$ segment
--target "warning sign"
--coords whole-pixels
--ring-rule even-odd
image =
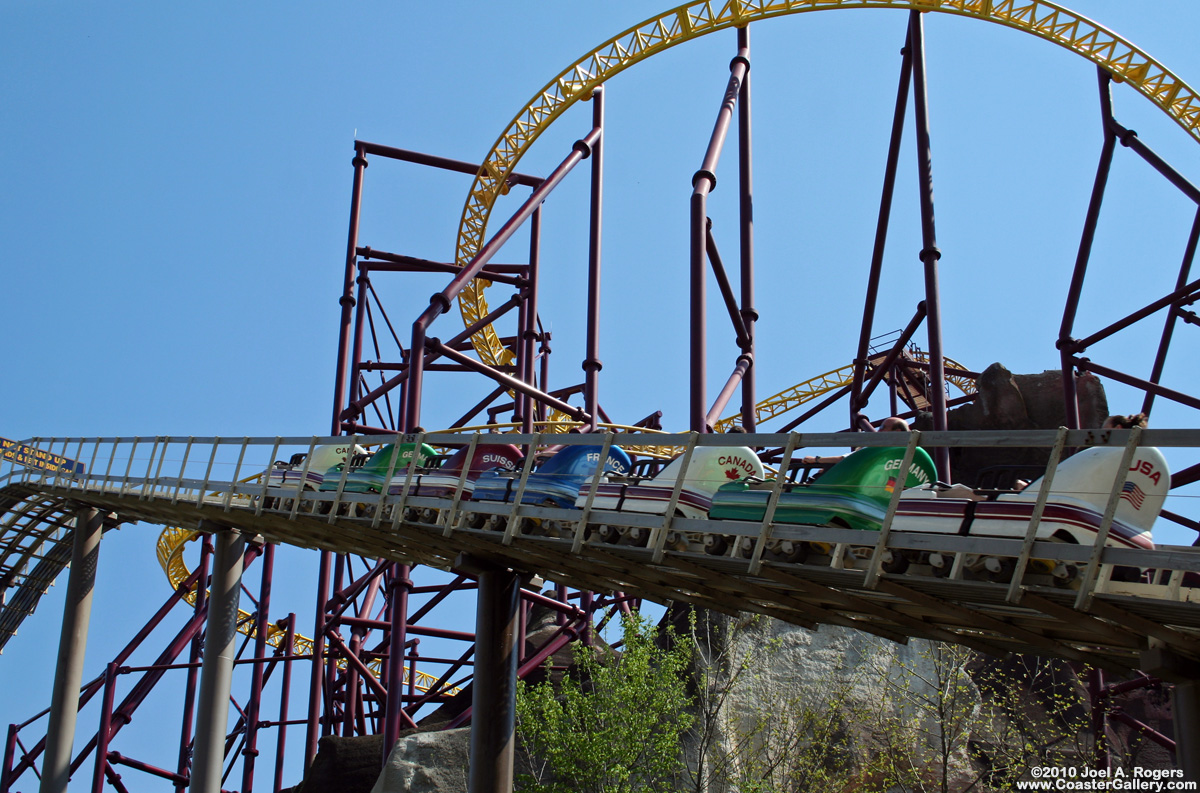
[[[53,453],[4,438],[0,438],[0,459],[35,469],[58,472],[70,476],[78,476],[83,474],[84,468],[82,464]]]

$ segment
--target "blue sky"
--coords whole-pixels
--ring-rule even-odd
[[[638,1],[583,5],[536,3],[364,4],[350,10],[307,4],[172,6],[0,3],[0,288],[10,329],[0,399],[0,435],[311,435],[328,429],[354,138],[476,162],[537,89],[588,48],[666,7]],[[1011,29],[931,14],[926,19],[934,175],[947,354],[974,368],[999,360],[1018,373],[1058,368],[1055,339],[1100,144],[1094,68],[1079,57]],[[905,21],[899,12],[838,11],[770,21],[752,26],[759,289],[759,393],[765,396],[850,362],[854,353]],[[669,429],[686,427],[686,214],[691,175],[699,166],[735,48],[732,31],[680,46],[618,76],[608,85],[601,402],[615,419],[633,421],[659,408]],[[1078,328],[1092,331],[1170,290],[1195,209],[1125,149],[1118,151]],[[469,179],[380,162],[368,169],[361,243],[438,260],[449,260]],[[587,184],[581,169],[547,203],[542,316],[555,335],[554,386],[578,382],[582,356]],[[94,674],[168,593],[153,557],[154,527],[135,525],[105,540],[88,672]],[[1072,7],[1140,45],[1193,85],[1200,85],[1194,3],[1137,4],[1079,0]],[[906,136],[877,333],[903,328],[922,296],[912,131]],[[0,658],[7,694],[0,706],[0,724],[21,720],[47,703],[62,581]],[[1194,181],[1200,180],[1196,143],[1140,96],[1116,86],[1116,116]],[[572,109],[537,143],[519,169],[545,175],[591,123],[587,105]],[[1145,375],[1162,322],[1154,320],[1091,351],[1094,360]],[[426,425],[449,422],[489,389],[475,380],[431,377]],[[736,173],[731,140],[710,206],[719,243],[734,258]],[[276,603],[310,621],[313,555],[287,551],[288,579]],[[417,278],[379,285],[404,328],[442,282]],[[710,307],[710,396],[717,392],[737,354],[716,302]],[[1165,380],[1173,388],[1196,394],[1194,328],[1181,326]],[[1195,426],[1195,414],[1159,402],[1154,426]],[[1141,399],[1110,386],[1113,410],[1135,410]],[[451,336],[460,328],[454,311],[435,325],[435,335]],[[501,260],[522,260],[526,237],[520,233]],[[498,208],[497,220],[515,207],[516,195]]]

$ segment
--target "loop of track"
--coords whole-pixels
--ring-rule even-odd
[[[1200,143],[1200,97],[1192,88],[1140,48],[1104,27],[1059,5],[1039,0],[728,0],[722,4],[703,0],[677,7],[630,28],[600,45],[567,67],[532,97],[494,143],[470,189],[460,222],[454,261],[460,267],[467,266],[483,246],[490,213],[497,199],[508,190],[508,179],[530,146],[549,125],[577,101],[590,98],[592,90],[620,72],[649,57],[684,42],[725,29],[744,26],[757,20],[821,10],[876,8],[929,11],[963,16],[1006,26],[1043,39],[1086,58],[1111,73],[1116,81],[1127,83],[1180,125],[1195,140]],[[472,344],[481,361],[494,367],[509,364],[516,357],[506,348],[490,323],[472,336]],[[464,325],[470,326],[489,313],[484,292],[491,282],[476,278],[458,296]]]

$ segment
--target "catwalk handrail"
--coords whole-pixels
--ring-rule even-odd
[[[907,446],[965,448],[1067,447],[1125,447],[1200,448],[1200,429],[1072,430],[1056,430],[884,433],[697,434],[621,433],[558,435],[549,440],[543,435],[442,432],[364,436],[253,437],[163,437],[32,438],[25,444],[84,464],[83,473],[25,468],[6,461],[0,484],[24,484],[62,496],[93,494],[137,500],[168,499],[172,505],[182,502],[261,516],[269,495],[292,499],[288,519],[296,519],[302,500],[310,505],[305,512],[335,522],[342,504],[373,505],[371,528],[381,525],[385,506],[392,506],[391,526],[397,528],[405,505],[440,509],[439,522],[447,537],[457,529],[464,510],[513,519],[532,517],[577,523],[576,548],[587,526],[576,510],[505,503],[464,501],[461,486],[452,499],[409,495],[405,464],[395,468],[396,477],[407,480],[400,495],[344,492],[345,476],[334,491],[301,490],[302,485],[269,488],[266,473],[285,450],[312,450],[326,444],[429,443],[445,447],[470,446],[484,440],[528,446],[544,442],[554,446],[626,444],[674,447],[830,448]],[[772,536],[869,547],[874,550],[865,581],[869,587],[878,578],[880,555],[884,549],[937,549],[953,553],[993,553],[1026,561],[1031,557],[1086,563],[1089,572],[1080,593],[1085,598],[1107,566],[1122,564],[1200,573],[1200,550],[1171,546],[1156,551],[1063,545],[1034,539],[1032,529],[1024,540],[956,535],[889,534],[886,523],[882,531],[730,520],[712,521],[642,513],[593,510],[588,519],[653,531],[654,562],[659,562],[666,529],[709,533],[718,525],[721,534],[755,540],[752,568],[759,567],[768,527]],[[598,465],[593,483],[602,475]],[[504,544],[513,542],[509,531]]]
[[[805,624],[833,620],[892,637],[935,633],[978,645],[979,619],[991,626],[992,645],[1051,650],[1068,658],[1099,657],[1081,647],[1105,646],[1104,657],[1127,665],[1137,663],[1125,639],[1112,643],[1111,632],[1158,639],[1200,660],[1200,548],[1157,544],[1153,549],[1104,545],[1105,524],[1112,525],[1123,475],[1110,486],[1095,544],[1075,544],[1037,537],[1035,517],[1025,519],[1029,528],[1004,536],[921,530],[887,531],[892,508],[880,530],[775,521],[773,513],[754,519],[716,519],[591,505],[591,510],[504,501],[470,500],[463,485],[470,467],[442,474],[437,496],[417,492],[416,459],[394,464],[383,492],[348,492],[346,476],[328,476],[326,491],[264,475],[294,451],[312,453],[319,446],[395,442],[480,448],[481,442],[555,448],[584,444],[601,448],[631,442],[697,450],[706,447],[780,449],[789,461],[801,449],[904,446],[906,458],[918,447],[1112,447],[1130,461],[1140,444],[1162,448],[1200,448],[1200,429],[1066,430],[1057,431],[749,434],[657,434],[529,435],[438,432],[388,436],[67,438],[32,439],[27,444],[66,459],[67,470],[8,469],[0,479],[0,495],[52,497],[117,513],[119,519],[174,525],[226,525],[277,542],[450,568],[463,552],[596,589],[617,588],[657,599],[679,599],[715,608],[752,610]],[[1008,583],[968,577],[967,566],[991,556],[1017,565]],[[896,572],[883,565],[898,554],[923,560],[939,553],[944,576],[917,568]],[[815,558],[791,561],[779,553],[785,543],[823,549]],[[1114,625],[1081,639],[1074,634],[1097,627],[1096,614],[1116,615]],[[783,476],[759,484],[775,496],[787,485]],[[1047,576],[1061,566],[1070,570],[1066,589]],[[602,534],[606,526],[628,540],[614,544]],[[578,492],[592,493],[603,465]],[[660,493],[681,482],[660,476]],[[1127,581],[1122,568],[1135,568],[1143,574]],[[709,551],[708,540],[719,541],[727,551]],[[1029,560],[1038,560],[1038,568],[1025,575]],[[87,467],[78,473],[72,459]]]

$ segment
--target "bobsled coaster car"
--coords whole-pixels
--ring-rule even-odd
[[[408,495],[432,497],[452,497],[456,492],[465,467],[467,476],[463,486],[462,498],[470,498],[479,477],[488,471],[496,470],[509,472],[517,470],[523,460],[523,455],[516,446],[504,444],[478,444],[468,462],[469,447],[464,447],[445,460],[440,468],[430,471],[423,471],[413,474]],[[397,470],[390,481],[388,488],[389,494],[401,494],[409,474],[404,470]]]
[[[749,447],[701,447],[694,450],[684,478],[676,508],[686,518],[705,518],[714,495],[724,484],[747,477],[761,477],[763,473],[762,463]],[[599,485],[592,508],[599,510],[619,510],[657,514],[665,513],[683,465],[683,457],[677,457],[652,479],[635,479]],[[580,487],[574,505],[582,507],[586,501],[588,488]]]
[[[893,530],[932,533],[949,533],[1024,538],[1042,482],[1040,478],[1020,492],[976,494],[960,485],[947,490],[926,487],[905,491],[893,523]],[[1123,449],[1098,447],[1083,450],[1058,464],[1037,534],[1039,540],[1053,539],[1084,545],[1093,545],[1120,465]],[[1157,448],[1146,447],[1137,449],[1124,484],[1106,544],[1115,547],[1153,549],[1151,529],[1165,501],[1170,485],[1170,474],[1165,458]]]
[[[318,446],[310,454],[300,453],[292,456],[288,462],[276,461],[266,473],[268,487],[285,487],[305,489],[317,489],[321,484],[327,470],[345,463],[348,456],[366,456],[367,452],[363,447],[355,445],[352,450],[349,444]]]
[[[544,462],[528,477],[522,499],[523,504],[548,505],[565,508],[574,506],[578,492],[589,486],[599,464],[602,447],[594,445],[566,446]],[[485,474],[477,481],[473,497],[477,501],[512,501],[519,487],[520,471],[507,472],[494,472]],[[601,474],[627,474],[632,460],[622,448],[611,446]]]
[[[808,484],[785,483],[774,514],[774,522],[819,525],[838,525],[852,529],[879,530],[895,487],[915,487],[936,481],[936,468],[925,449],[917,448],[904,481],[899,482],[905,451],[904,447],[869,447],[853,452],[823,473],[815,482]],[[759,521],[763,519],[769,498],[778,483],[773,480],[746,478],[722,486],[713,497],[710,518]]]
[[[352,464],[346,475],[343,493],[378,493],[386,486],[388,473],[393,470],[404,471],[417,451],[415,444],[407,443],[399,445],[391,444],[384,445],[362,465],[357,467]],[[343,465],[339,464],[332,467],[325,473],[324,480],[319,487],[319,491],[336,491],[341,481]],[[417,464],[420,465],[436,455],[436,451],[429,445],[423,443],[417,455]]]

